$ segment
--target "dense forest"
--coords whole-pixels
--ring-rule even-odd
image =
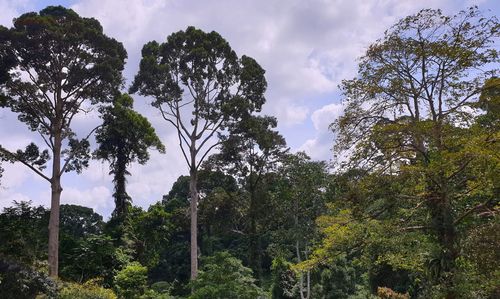
[[[106,35],[97,19],[82,17],[69,8],[50,6],[38,12],[26,13],[15,19],[12,28],[0,27],[0,107],[18,115],[18,120],[43,140],[20,149],[7,148],[0,139],[0,161],[28,168],[45,181],[51,196],[49,208],[16,201],[0,213],[0,298],[307,298],[500,298],[500,90],[498,44],[500,26],[496,17],[485,16],[476,6],[449,16],[438,10],[426,9],[398,21],[367,48],[359,63],[356,77],[341,82],[343,113],[338,119],[329,120],[332,133],[332,161],[313,161],[305,152],[292,152],[277,128],[277,118],[262,113],[267,85],[265,71],[254,58],[236,53],[220,34],[191,27],[175,33],[166,32],[164,42],[151,41],[143,46],[139,70],[130,86],[126,86],[122,73],[128,55],[122,43]],[[164,152],[175,146],[180,148],[188,172],[179,178],[165,195],[147,209],[136,207],[126,188],[131,163],[150,164],[150,151]],[[65,204],[61,177],[68,172],[83,172],[92,158],[109,163],[115,209],[107,221],[89,207]],[[147,100],[177,134],[178,143],[165,146],[148,119],[134,109],[134,97]],[[83,136],[77,136],[72,120],[91,106],[98,110],[103,123]]]

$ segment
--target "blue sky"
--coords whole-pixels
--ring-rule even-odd
[[[424,8],[440,8],[449,15],[471,5],[477,5],[488,15],[500,15],[500,1],[424,0],[290,0],[217,0],[198,1],[190,0],[82,0],[60,1],[0,0],[0,24],[9,27],[13,18],[25,12],[39,10],[48,5],[61,5],[72,8],[81,15],[98,19],[103,26],[105,33],[124,43],[129,56],[124,74],[129,83],[137,70],[142,45],[151,40],[163,41],[171,33],[192,25],[208,31],[215,30],[225,37],[238,54],[254,57],[265,69],[268,82],[267,101],[264,112],[278,118],[280,131],[285,137],[292,150],[305,150],[313,159],[330,160],[333,137],[327,126],[342,113],[341,98],[337,86],[342,79],[354,77],[356,70],[356,58],[361,55],[369,44],[382,36],[384,30],[401,18]],[[136,108],[151,120],[167,149],[167,153],[163,155],[153,152],[151,162],[144,166],[132,164],[128,190],[136,204],[146,208],[166,194],[177,177],[188,172],[180,155],[173,130],[149,104],[150,100],[136,96]],[[81,175],[66,174],[63,181],[62,203],[73,203],[91,207],[107,217],[113,209],[111,178],[108,174],[108,165],[95,160]],[[0,207],[7,206],[14,200],[31,200],[36,204],[48,205],[50,201],[49,185],[20,165],[7,165],[0,189]],[[8,111],[0,110],[0,142],[10,149],[21,148],[30,141],[40,141]],[[92,114],[79,117],[76,122],[78,132],[84,132],[99,122],[98,116]]]

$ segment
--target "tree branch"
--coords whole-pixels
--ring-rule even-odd
[[[74,150],[66,160],[64,164],[59,173],[59,177],[60,176],[64,173],[67,168],[69,163],[74,157],[74,153],[81,148],[81,142],[78,147]],[[93,133],[99,128],[103,125],[98,125],[100,126],[97,126],[89,132],[89,134],[83,139],[80,141],[87,140],[88,140]]]
[[[51,179],[44,174],[34,166],[27,162],[19,158],[17,154],[15,154],[8,150],[0,146],[0,152],[14,160],[23,164],[29,168],[41,177],[46,180],[50,183],[51,181]]]

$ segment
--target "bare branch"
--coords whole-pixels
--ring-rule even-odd
[[[212,149],[221,144],[222,144],[222,142],[218,142],[214,144],[209,147],[205,152],[199,161],[196,166],[196,168],[197,170],[202,163],[205,158]]]

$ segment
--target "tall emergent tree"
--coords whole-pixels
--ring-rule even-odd
[[[484,111],[477,104],[486,79],[497,76],[499,57],[493,44],[500,35],[500,26],[497,19],[483,17],[477,8],[473,7],[454,16],[445,16],[438,10],[423,10],[416,14],[403,19],[387,31],[382,39],[372,44],[360,61],[358,75],[355,79],[343,81],[341,86],[345,97],[345,113],[333,126],[338,133],[337,151],[352,149],[349,166],[383,177],[407,179],[408,184],[396,195],[402,205],[411,205],[401,217],[406,222],[397,224],[401,233],[419,229],[428,232],[435,238],[439,251],[431,264],[437,266],[435,282],[444,287],[446,298],[457,298],[453,282],[457,259],[460,255],[458,227],[479,207],[495,205],[491,192],[499,185],[487,173],[499,165],[484,162],[491,159],[491,153],[485,153],[496,141],[473,137],[468,129]],[[482,144],[482,149],[477,149],[477,144]]]
[[[279,193],[282,200],[278,207],[281,209],[280,214],[285,216],[281,219],[285,224],[278,231],[279,236],[276,243],[283,243],[294,249],[295,255],[295,261],[299,263],[309,258],[315,234],[317,234],[317,229],[315,225],[315,221],[325,210],[325,196],[327,184],[327,167],[325,162],[320,162],[312,161],[303,151],[296,154],[287,155],[280,166],[279,173],[282,175]],[[297,278],[298,292],[301,299],[305,299],[312,298],[311,285],[312,287],[311,274],[309,270],[304,273],[297,273],[298,279]]]
[[[39,133],[48,149],[41,152],[35,144],[29,145],[25,151],[14,152],[0,146],[2,155],[12,161],[19,161],[51,184],[51,211],[49,225],[49,244],[48,248],[49,274],[54,277],[58,275],[59,208],[62,189],[60,180],[63,173],[75,170],[79,173],[87,164],[90,156],[88,138],[94,130],[85,138],[79,140],[71,128],[73,118],[86,109],[101,102],[111,102],[123,80],[121,74],[127,54],[122,44],[104,34],[101,26],[98,21],[92,18],[82,18],[72,10],[59,6],[50,6],[38,12],[27,13],[14,20],[14,28],[0,30],[0,53],[9,57],[8,71],[10,76],[1,84],[0,88],[5,97],[5,105],[18,115],[19,120],[27,124],[30,130]],[[49,150],[52,158],[51,174],[42,171],[49,158]]]
[[[267,85],[264,76],[265,71],[251,58],[246,56],[238,57],[225,39],[215,32],[206,33],[193,27],[188,27],[186,31],[180,31],[170,35],[165,43],[160,44],[155,41],[149,42],[143,47],[139,73],[136,76],[130,91],[155,98],[151,105],[159,109],[164,119],[172,125],[177,131],[180,147],[190,171],[191,255],[191,278],[195,279],[198,271],[197,236],[198,170],[201,164],[210,151],[220,143],[214,137],[221,135],[230,122],[235,122],[242,113],[250,111],[259,111],[265,100],[264,95]]]
[[[165,148],[156,134],[154,129],[146,118],[137,112],[133,110],[133,98],[126,94],[121,94],[115,98],[112,106],[104,107],[102,112],[103,124],[96,132],[96,139],[99,145],[98,149],[95,152],[96,157],[110,162],[110,174],[114,175],[115,192],[113,196],[115,200],[115,209],[112,216],[121,219],[126,215],[131,199],[126,190],[126,175],[131,175],[127,170],[127,166],[132,162],[137,161],[141,164],[145,164],[149,158],[148,148],[154,147],[161,152],[164,152]]]
[[[222,136],[221,141],[220,152],[211,156],[206,167],[214,167],[236,177],[248,195],[248,210],[247,215],[248,219],[245,230],[249,240],[248,262],[258,279],[258,284],[262,283],[262,252],[261,240],[262,232],[259,228],[259,221],[262,217],[262,209],[264,205],[265,193],[262,187],[265,183],[265,176],[275,169],[288,150],[285,139],[276,131],[277,121],[274,117],[245,114],[235,123],[228,126],[229,136]]]

